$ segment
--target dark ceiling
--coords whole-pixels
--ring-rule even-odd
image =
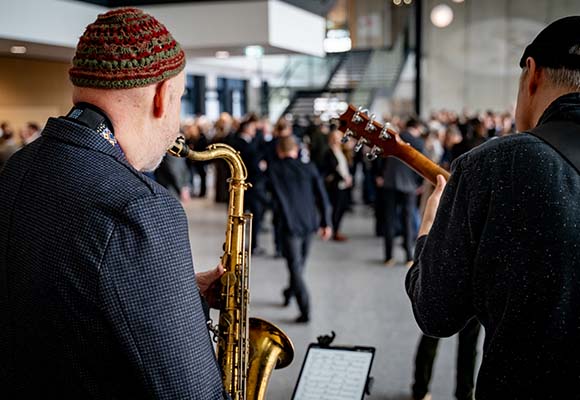
[[[222,0],[75,0],[78,1],[94,4],[111,8],[127,6],[139,6],[154,5],[176,3],[201,3],[224,2],[229,2]],[[300,8],[304,9],[322,16],[326,15],[336,0],[282,0],[287,3],[292,4]],[[237,0],[238,2],[251,1],[253,0]]]

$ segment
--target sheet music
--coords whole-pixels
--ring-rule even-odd
[[[294,400],[361,400],[362,398],[373,355],[371,352],[336,349],[310,348],[299,381]]]

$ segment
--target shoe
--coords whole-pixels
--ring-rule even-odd
[[[333,239],[334,241],[343,242],[348,240],[349,239],[345,236],[339,233],[336,233],[333,237]]]
[[[432,400],[432,397],[430,393],[427,393],[426,395],[422,397],[418,397],[414,396],[413,395],[412,400]]]
[[[389,258],[391,259],[386,260],[384,263],[385,266],[390,267],[395,266],[397,262],[396,261],[394,258]]]
[[[414,262],[413,260],[408,260],[405,264],[405,265],[407,268],[411,268],[413,266]]]
[[[294,321],[297,323],[308,323],[309,321],[309,316],[304,314],[302,314]]]

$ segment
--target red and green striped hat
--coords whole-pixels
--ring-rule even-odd
[[[151,16],[136,8],[121,8],[99,15],[94,23],[88,25],[77,46],[72,68],[68,71],[70,79],[75,86],[108,89],[126,89],[147,86],[177,75],[185,67],[185,54],[164,25]]]

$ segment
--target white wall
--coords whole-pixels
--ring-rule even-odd
[[[192,53],[196,50],[207,49],[210,56],[217,50],[235,50],[242,55],[244,46],[253,45],[261,45],[271,50],[281,52],[297,52],[319,56],[323,54],[324,26],[324,18],[276,0],[258,1],[224,1],[208,3],[156,5],[142,8],[164,23],[184,48]],[[74,48],[87,25],[95,20],[97,14],[107,12],[106,8],[69,0],[0,0],[0,39],[11,39],[27,42],[55,45]]]
[[[263,1],[224,1],[222,2],[195,4],[172,4],[143,7],[144,11],[149,12],[165,24],[169,30],[185,49],[216,47],[243,46],[250,44],[259,44],[266,45],[268,40],[268,10],[267,3]]]
[[[276,0],[269,1],[269,16],[268,20],[269,28],[269,41],[272,46],[287,49],[298,52],[318,56],[324,56],[323,42],[326,32],[325,19],[317,15],[308,12],[286,3]]]
[[[580,0],[467,0],[459,4],[444,0],[425,0],[424,24],[423,113],[427,114],[430,110],[445,108],[459,111],[466,107],[472,110],[510,110],[515,104],[520,69],[518,63],[525,47],[548,23],[560,17],[576,14],[580,14]],[[431,24],[429,17],[432,7],[445,2],[454,10],[455,18],[451,25],[446,28],[437,28]]]
[[[106,8],[80,2],[63,0],[0,0],[0,38],[5,38],[74,48],[79,38],[83,33],[86,26],[95,20],[98,13],[106,12]]]

